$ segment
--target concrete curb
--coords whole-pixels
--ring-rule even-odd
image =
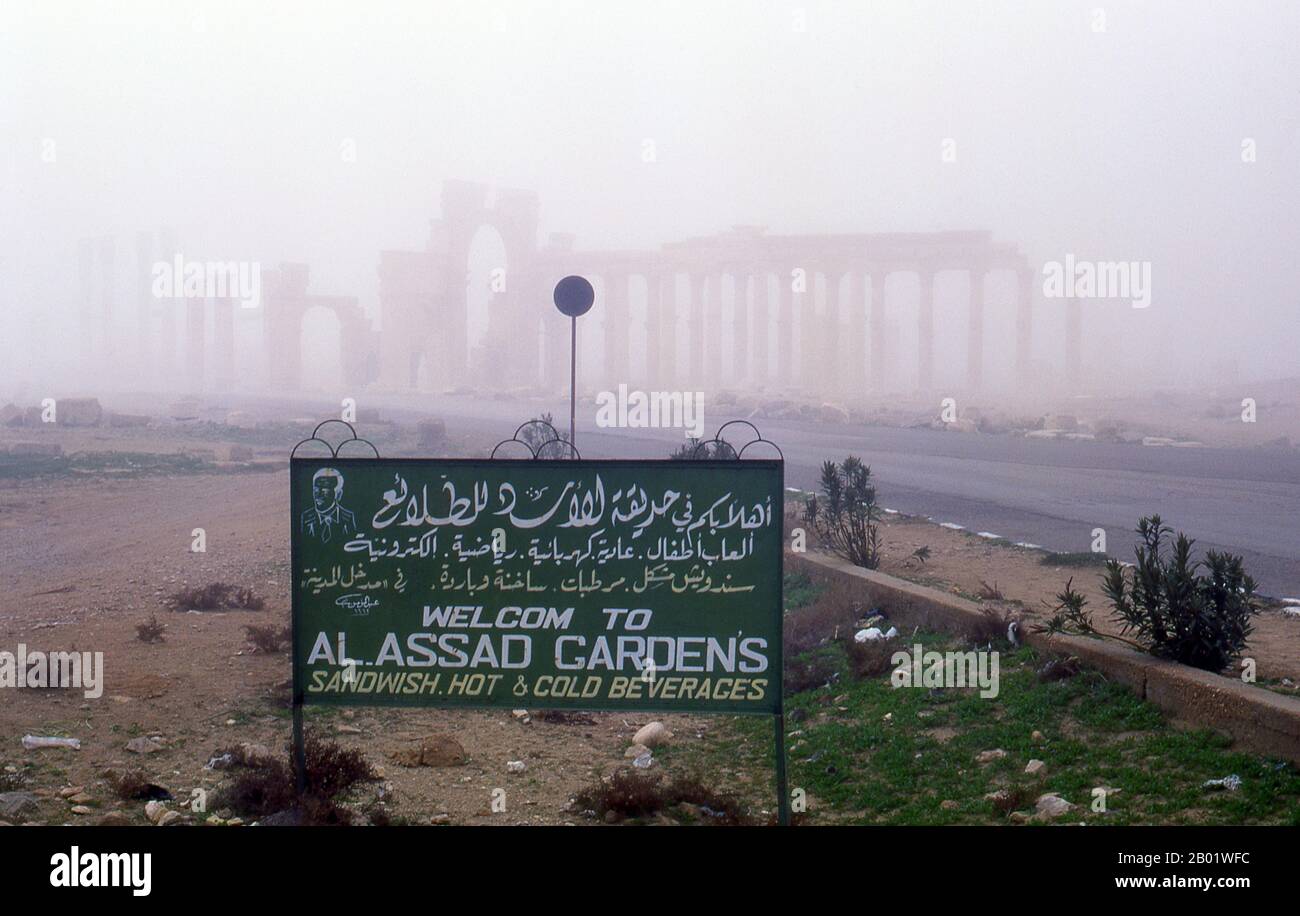
[[[1238,748],[1300,763],[1300,700],[1236,680],[1149,656],[1128,647],[1103,640],[1071,636],[1022,633],[1023,641],[1039,650],[1075,655],[1083,662],[1124,685],[1171,716],[1177,723],[1214,730],[1229,735]],[[873,570],[861,569],[836,556],[808,553],[793,557],[795,564],[806,563],[828,572],[860,581],[871,602],[888,607],[890,621],[897,624],[926,624],[950,631],[964,631],[983,617],[980,604]]]

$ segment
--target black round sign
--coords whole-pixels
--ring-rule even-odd
[[[578,275],[571,275],[560,280],[555,287],[553,297],[557,309],[565,315],[576,318],[589,311],[594,301],[594,289],[588,280]]]

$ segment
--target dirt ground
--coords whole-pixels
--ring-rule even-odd
[[[143,823],[143,802],[118,803],[101,775],[104,768],[139,766],[180,799],[196,787],[214,790],[226,774],[202,769],[215,751],[244,741],[281,749],[288,738],[289,655],[254,655],[245,640],[245,624],[289,623],[288,538],[288,475],[280,473],[34,483],[0,491],[0,588],[6,596],[0,616],[0,645],[7,649],[102,651],[105,669],[103,697],[86,700],[80,691],[14,690],[0,707],[0,762],[11,767],[34,765],[38,778],[24,789],[53,796],[66,786],[83,786],[96,801],[95,815],[117,807]],[[306,726],[364,752],[389,783],[390,813],[422,824],[443,813],[454,823],[515,824],[581,823],[585,820],[567,812],[572,794],[622,764],[632,737],[650,718],[624,714],[593,715],[589,725],[518,720],[509,712],[308,708]],[[268,601],[265,611],[170,612],[162,600],[181,587],[219,581],[249,586]],[[452,735],[464,746],[469,761],[461,767],[405,768],[387,758],[432,733]],[[715,721],[666,715],[675,742],[701,740]],[[79,737],[82,750],[24,750],[19,741],[26,734]],[[154,614],[168,626],[161,644],[138,642],[134,626]],[[161,737],[165,749],[145,756],[126,751],[127,741],[140,735]],[[41,812],[50,824],[74,820],[68,804],[52,796]],[[191,531],[198,526],[207,531],[207,553],[191,553]],[[491,812],[494,789],[505,789],[505,812]],[[525,762],[524,773],[507,773],[508,760]]]
[[[253,654],[242,630],[247,624],[289,624],[289,518],[287,471],[12,481],[0,485],[0,649],[103,651],[105,668],[104,696],[89,700],[76,690],[11,690],[0,705],[0,767],[43,800],[31,821],[54,823],[91,820],[117,809],[135,823],[145,823],[144,802],[117,800],[102,775],[105,768],[138,767],[181,800],[198,787],[212,793],[228,776],[203,767],[216,751],[245,741],[282,751],[288,739],[289,654]],[[525,722],[508,710],[494,712],[357,709],[339,711],[307,709],[307,727],[363,752],[384,780],[363,792],[384,796],[390,815],[413,823],[512,824],[591,824],[569,810],[572,795],[625,763],[624,752],[647,716],[600,714],[578,723]],[[1071,575],[1104,619],[1098,569],[1056,569],[1040,564],[1041,555],[916,520],[891,518],[886,527],[883,570],[970,596],[986,581],[1036,614]],[[1254,640],[1261,678],[1300,680],[1300,621],[1271,611],[1261,617]],[[263,611],[172,612],[163,599],[182,587],[227,582],[253,588],[268,604]],[[454,736],[469,758],[464,766],[406,768],[390,757],[434,733]],[[683,751],[728,724],[719,718],[664,716]],[[23,750],[20,739],[27,734],[77,737],[82,749]],[[164,643],[139,642],[135,627],[153,615],[167,626]],[[162,749],[146,755],[131,753],[125,745],[139,736],[159,736]],[[60,790],[83,786],[89,813],[75,814]],[[930,546],[932,557],[920,568],[906,559],[919,546]],[[195,527],[206,530],[207,552],[190,551]],[[504,790],[505,811],[492,811],[494,791]],[[523,773],[508,772],[508,761],[524,761]],[[728,778],[750,781],[743,772]]]

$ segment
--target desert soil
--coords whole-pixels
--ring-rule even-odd
[[[289,518],[287,470],[273,472],[6,482],[0,490],[0,649],[103,651],[106,671],[103,697],[87,700],[78,690],[12,690],[0,706],[0,766],[43,799],[37,822],[60,823],[92,819],[114,809],[144,824],[143,802],[117,800],[102,775],[105,768],[138,768],[182,800],[195,788],[215,789],[229,776],[203,767],[217,750],[247,741],[282,750],[288,740],[289,655],[254,654],[245,639],[246,624],[289,624]],[[382,785],[390,814],[413,823],[518,824],[591,823],[568,809],[573,794],[622,765],[632,736],[651,717],[600,713],[578,723],[551,723],[500,712],[359,709],[334,711],[307,709],[307,728],[361,751],[383,774],[383,784],[366,789],[372,799]],[[1071,576],[1099,610],[1104,606],[1096,569],[1055,569],[1041,565],[1039,553],[1000,546],[970,534],[892,517],[885,530],[885,571],[971,596],[987,581],[1034,615]],[[1272,611],[1261,618],[1255,639],[1260,678],[1300,680],[1300,621]],[[252,587],[268,603],[265,611],[175,612],[165,609],[164,598],[181,588],[214,582]],[[430,734],[452,735],[465,747],[467,764],[444,768],[404,768],[390,758]],[[684,750],[728,725],[724,718],[661,716]],[[27,734],[77,737],[82,749],[23,750],[20,739]],[[146,644],[137,639],[136,626],[153,615],[167,625],[164,643]],[[91,814],[76,815],[58,793],[67,786],[85,786]],[[162,749],[144,756],[127,751],[126,744],[138,736],[159,736]],[[919,546],[930,546],[933,556],[920,568],[906,559]],[[206,529],[207,552],[190,551],[194,528]],[[505,811],[492,812],[493,792],[505,790]],[[523,773],[507,772],[508,760],[525,762]],[[758,778],[736,771],[726,781]]]

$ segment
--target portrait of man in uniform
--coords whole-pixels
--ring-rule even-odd
[[[344,487],[344,476],[336,468],[320,468],[313,476],[312,487],[313,507],[305,511],[300,517],[300,532],[317,538],[323,543],[328,543],[335,538],[346,537],[356,533],[356,523],[354,514],[340,503]]]

